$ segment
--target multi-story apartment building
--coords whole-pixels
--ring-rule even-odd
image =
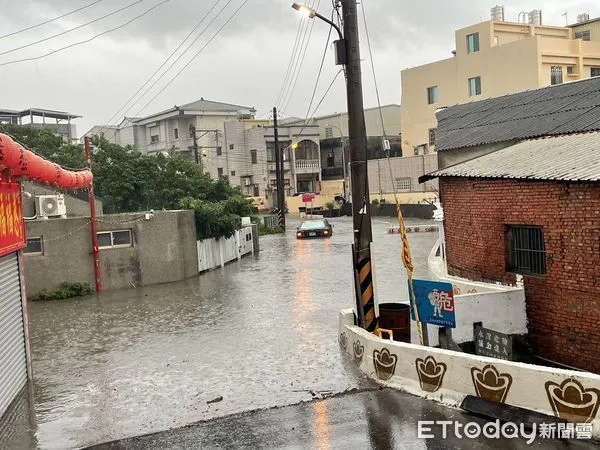
[[[225,123],[224,146],[220,152],[213,151],[203,154],[202,162],[213,177],[228,176],[232,185],[241,187],[244,194],[254,197],[265,197],[271,206],[277,193],[276,184],[275,141],[273,123],[268,121],[253,120],[238,120]],[[285,195],[290,196],[307,192],[318,193],[320,189],[321,173],[321,161],[318,126],[300,126],[284,125],[278,127],[279,143],[284,158],[284,181]]]
[[[580,15],[577,24],[567,27],[542,25],[542,15],[540,10],[518,16],[526,23],[504,21],[504,8],[497,7],[492,10],[492,20],[460,29],[455,32],[455,50],[451,58],[404,70],[401,75],[402,91],[402,139],[403,155],[426,154],[435,149],[436,112],[439,108],[538,88],[600,75],[600,23],[596,20],[589,21],[587,15]]]
[[[200,154],[209,150],[221,151],[224,137],[224,123],[238,118],[253,119],[256,112],[254,108],[243,106],[211,101],[202,98],[197,101],[168,109],[145,117],[133,118],[126,117],[118,126],[96,126],[85,135],[91,136],[103,133],[105,139],[122,146],[128,146],[144,154],[155,154],[162,153],[172,155],[176,154],[194,158],[194,129],[196,136],[196,140]]]

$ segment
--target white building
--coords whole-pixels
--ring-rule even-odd
[[[196,131],[197,142],[200,154],[210,149],[216,150],[222,146],[224,133],[224,123],[231,120],[240,118],[253,119],[256,112],[254,108],[243,106],[211,101],[202,98],[197,101],[179,106],[141,118],[131,118],[127,117],[117,126],[97,126],[91,129],[85,136],[92,136],[104,134],[104,138],[113,143],[123,146],[128,146],[144,154],[151,154],[164,153],[172,155],[177,154],[194,158],[192,128]]]
[[[256,120],[239,120],[226,123],[223,150],[205,152],[201,161],[213,177],[228,176],[232,185],[241,187],[244,194],[254,197],[264,197],[272,205],[277,192],[276,185],[275,140],[272,122]],[[319,130],[317,126],[279,126],[279,143],[284,159],[284,184],[286,196],[291,196],[302,193],[319,193],[321,188],[321,164],[319,138]]]

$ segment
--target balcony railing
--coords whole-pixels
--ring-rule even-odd
[[[320,160],[316,159],[314,160],[297,160],[295,161],[296,165],[296,169],[313,169],[320,170]]]

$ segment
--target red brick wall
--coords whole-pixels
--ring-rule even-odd
[[[457,178],[443,178],[441,182],[441,197],[443,202],[448,268],[450,274],[480,281],[492,280],[514,283],[516,277],[507,271],[508,254],[506,236],[506,225],[534,225],[543,227],[547,258],[547,275],[543,277],[524,277],[529,331],[538,354],[544,358],[600,374],[600,184],[577,184],[508,180],[492,180]]]

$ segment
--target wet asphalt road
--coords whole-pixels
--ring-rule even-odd
[[[0,449],[58,449],[79,448],[125,439],[99,448],[165,449],[172,448],[523,448],[525,443],[416,439],[416,423],[419,418],[470,421],[462,412],[395,391],[379,391],[340,352],[337,341],[338,310],[353,306],[350,248],[351,224],[349,219],[335,220],[334,236],[329,240],[295,241],[293,221],[286,236],[271,236],[261,239],[261,254],[185,282],[110,293],[95,298],[31,304],[32,340],[35,381],[0,422]],[[406,300],[406,277],[400,262],[400,237],[386,234],[387,224],[378,220],[374,224],[376,282],[380,301]],[[427,277],[426,258],[437,237],[436,232],[410,235],[417,276]],[[566,448],[559,443],[542,442],[541,448]],[[313,402],[318,396],[333,397]],[[207,401],[223,398],[214,404]]]
[[[31,337],[34,362],[34,383],[0,423],[0,442],[3,448],[35,448],[54,449],[75,448],[180,427],[203,420],[253,410],[293,404],[313,399],[311,392],[333,394],[356,388],[368,388],[373,385],[353,369],[340,353],[337,342],[338,312],[353,305],[350,245],[352,237],[350,218],[334,219],[334,236],[328,240],[296,241],[293,230],[297,223],[291,222],[287,235],[262,237],[260,254],[185,282],[103,294],[99,297],[30,304]],[[378,296],[386,301],[406,300],[406,276],[400,261],[400,237],[386,234],[387,224],[380,220],[374,223],[374,255]],[[411,235],[412,252],[419,276],[427,277],[426,258],[437,237],[436,232]],[[219,403],[206,403],[218,397],[224,397]]]
[[[438,421],[451,420],[463,423],[476,422],[482,427],[486,421],[423,399],[396,391],[382,390],[350,394],[330,399],[281,408],[254,412],[218,419],[177,430],[96,446],[92,450],[151,450],[174,449],[328,449],[503,449],[522,449],[529,448],[550,449],[586,449],[597,448],[583,441],[572,441],[568,442],[536,439],[529,446],[524,440],[508,439],[466,439],[462,433],[459,439],[451,430],[444,439],[440,428],[430,431],[436,437],[428,439],[418,439],[417,420]]]

